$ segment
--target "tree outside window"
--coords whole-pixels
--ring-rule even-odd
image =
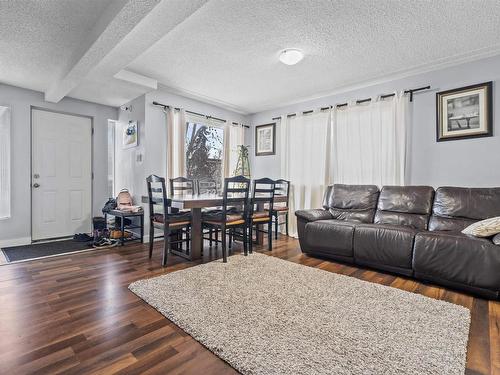
[[[205,179],[215,179],[220,187],[222,179],[223,169],[223,157],[224,135],[224,128],[196,121],[187,121],[186,125],[186,170],[187,178],[200,180]]]

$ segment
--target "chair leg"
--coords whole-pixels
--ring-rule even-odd
[[[226,237],[225,233],[226,231],[225,227],[222,227],[222,246],[223,262],[226,263],[227,263],[226,242]]]
[[[288,228],[289,224],[288,226],[289,220],[289,214],[287,211],[286,215],[285,222],[286,229],[285,227],[286,233],[286,235],[289,236],[289,230]]]
[[[249,228],[249,237],[248,241],[249,247],[249,253],[252,254],[253,252],[253,226],[254,225],[250,224],[248,230]]]
[[[211,229],[209,229],[209,247],[211,248],[213,244],[213,230]]]
[[[152,257],[153,248],[154,236],[154,228],[151,222],[150,226],[149,235],[149,259],[153,258]]]
[[[219,237],[219,229],[215,229],[215,245],[216,249],[218,249]]]
[[[167,264],[168,257],[168,253],[170,249],[170,231],[168,231],[165,227],[164,232],[164,245],[163,249],[162,266],[166,266]]]
[[[268,223],[268,250],[271,251],[272,251],[272,223],[270,220]]]
[[[231,250],[232,246],[233,239],[234,233],[234,229],[229,229],[229,250]]]
[[[190,226],[186,227],[186,250],[187,254],[190,254]]]
[[[275,224],[275,240],[279,239],[278,238],[279,222],[279,217],[277,213],[275,216],[274,214],[275,222],[274,220]]]
[[[245,226],[242,228],[243,232],[243,243],[244,255],[247,256],[248,254],[248,246],[247,227]]]

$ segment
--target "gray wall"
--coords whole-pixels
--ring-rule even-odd
[[[410,88],[431,85],[432,90],[415,95],[412,110],[412,128],[410,134],[410,148],[409,183],[417,185],[430,185],[436,187],[445,185],[468,186],[500,186],[500,123],[496,120],[500,111],[500,98],[497,94],[500,81],[500,56],[489,58],[440,70],[424,73],[410,77],[326,97],[252,115],[251,120],[252,126],[272,122],[272,118],[281,115],[345,102],[349,100],[360,99]],[[436,143],[435,112],[435,98],[436,92],[493,80],[493,99],[494,137]],[[277,129],[277,155],[255,157],[252,147],[252,163],[254,177],[268,176],[274,178],[280,177],[280,148],[279,129]],[[252,146],[254,145],[254,135],[252,131]]]
[[[31,137],[30,126],[30,116],[31,106],[35,106],[65,112],[84,115],[93,117],[95,130],[93,142],[94,179],[93,184],[93,213],[98,215],[107,197],[107,119],[117,119],[117,112],[116,108],[101,105],[83,101],[67,98],[56,104],[45,102],[43,93],[24,89],[8,85],[0,84],[0,105],[11,107],[11,132],[12,146],[11,150],[12,174],[11,218],[4,220],[0,220],[0,241],[5,244],[11,243],[13,244],[26,242],[31,236],[31,174],[30,170],[31,152],[30,141]]]

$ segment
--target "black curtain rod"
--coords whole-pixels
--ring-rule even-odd
[[[405,90],[403,94],[410,94],[410,102],[414,101],[413,100],[413,93],[420,91],[427,90],[431,88],[430,84],[428,86]],[[395,92],[390,94],[386,94],[380,95],[380,99],[384,99],[395,96]],[[369,102],[373,99],[369,98],[366,98],[368,99],[361,99],[356,101],[356,104],[361,104],[367,102]],[[338,108],[344,107],[348,105],[347,101],[346,103],[336,104],[335,107]],[[333,108],[333,106],[328,106],[326,107],[321,107],[320,110],[321,111],[327,110]],[[308,114],[313,112],[313,110],[309,110],[307,111],[303,111],[302,114]],[[281,119],[281,116],[276,117],[272,118],[272,120],[277,120]],[[296,113],[292,114],[287,115],[287,117],[292,117],[296,116]]]
[[[224,119],[219,118],[192,111],[187,110],[184,112],[191,114],[196,115],[207,118],[208,119],[212,119],[220,121],[226,123],[224,122],[228,122]],[[163,107],[164,109],[171,108],[171,106],[167,105],[154,101],[152,103],[153,105]],[[247,125],[242,124],[243,127],[248,128],[250,127]],[[176,110],[180,110],[180,108],[175,107],[172,109]],[[232,122],[232,124],[236,125],[240,125],[238,123],[234,122]]]

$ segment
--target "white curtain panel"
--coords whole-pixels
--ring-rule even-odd
[[[348,105],[346,108],[332,109],[332,154],[333,182],[338,183],[352,184],[401,185],[405,184],[407,137],[407,132],[409,120],[409,105],[407,96],[396,94],[393,98],[382,100],[373,100],[368,103]]]
[[[167,146],[166,150],[167,166],[166,174],[167,178],[174,178],[186,175],[185,174],[185,148],[186,126],[186,117],[184,109],[178,110],[170,109],[170,108],[165,111],[167,122],[166,120],[167,132]]]
[[[10,112],[10,108],[6,107],[0,107],[0,219],[5,219],[11,217],[11,135]]]
[[[326,187],[330,182],[331,164],[330,160],[331,138],[331,120],[329,111],[316,111],[312,113],[291,117],[283,116],[280,123],[281,143],[281,168],[283,177],[291,182],[290,192],[289,223],[289,232],[291,236],[297,236],[297,227],[294,213],[296,210],[321,207],[322,198]]]

